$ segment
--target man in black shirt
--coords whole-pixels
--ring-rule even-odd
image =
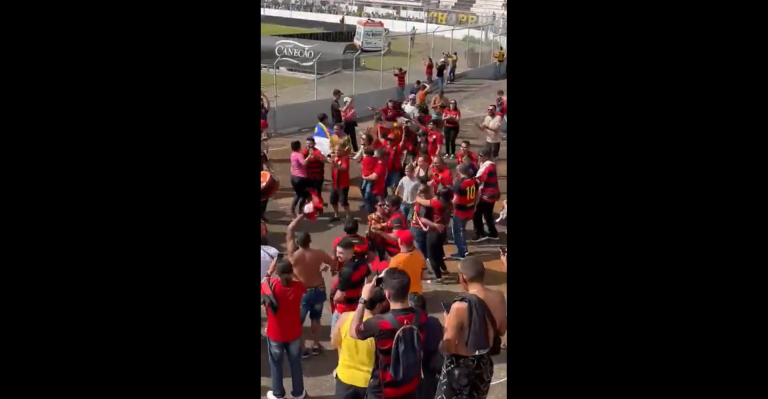
[[[359,306],[352,317],[349,333],[350,337],[361,340],[374,338],[376,349],[374,366],[368,388],[367,399],[387,399],[391,398],[408,399],[413,399],[417,398],[420,376],[409,382],[396,381],[390,371],[394,338],[397,331],[383,315],[377,315],[362,322],[366,303],[371,297],[374,291],[376,279],[363,286],[360,302],[363,306]],[[382,288],[389,302],[390,313],[402,325],[413,324],[415,317],[419,315],[418,323],[423,349],[427,317],[427,312],[419,312],[409,303],[410,278],[404,271],[397,269],[387,269],[383,276]]]
[[[334,125],[338,123],[343,123],[343,121],[341,113],[339,101],[343,93],[338,89],[334,89],[333,94],[333,100],[331,106],[331,116]]]
[[[445,83],[445,77],[446,64],[445,59],[441,59],[438,64],[436,74],[437,81],[438,85],[434,91],[439,92],[444,89]]]

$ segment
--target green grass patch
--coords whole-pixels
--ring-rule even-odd
[[[394,68],[403,67],[401,68],[408,69],[408,39],[404,37],[400,37],[392,39],[390,51],[382,56],[369,56],[364,58],[365,68],[379,71],[383,67],[383,71],[390,71]],[[437,62],[444,52],[449,52],[451,39],[438,36],[434,38],[434,46],[432,43],[432,36],[426,39],[422,36],[417,38],[415,45],[411,48],[410,55],[410,69],[413,71],[419,71],[417,75],[421,76],[425,68],[423,64],[423,59],[430,56],[430,53],[434,52],[433,60]],[[453,51],[458,52],[460,62],[463,55],[467,47],[466,40],[464,42],[460,41],[457,33],[457,37],[453,39]],[[480,47],[470,41],[470,47]]]
[[[309,80],[295,77],[287,76],[282,75],[278,73],[276,83],[278,89],[294,86],[302,85],[311,81]],[[274,74],[266,72],[261,72],[261,86],[263,90],[271,94],[274,86]]]
[[[319,29],[305,28],[285,26],[273,24],[269,24],[261,23],[261,35],[266,36],[271,36],[284,34],[305,33],[320,32],[323,30]]]

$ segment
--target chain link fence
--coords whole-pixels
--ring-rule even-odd
[[[444,9],[437,12],[428,8],[393,6],[388,10],[378,2],[375,7],[369,7],[361,2],[334,3],[301,1],[262,1],[263,9],[272,9],[389,19],[414,23],[407,28],[407,33],[388,30],[384,41],[390,43],[385,51],[369,52],[359,51],[355,54],[344,54],[351,62],[339,62],[338,70],[323,74],[301,73],[291,72],[291,62],[280,60],[272,65],[262,65],[261,88],[274,106],[330,98],[334,89],[340,89],[346,96],[391,88],[394,94],[397,81],[394,72],[395,67],[407,70],[406,81],[408,87],[417,80],[427,81],[426,66],[431,59],[436,71],[439,61],[448,55],[456,57],[456,73],[481,67],[495,62],[494,54],[498,51],[500,46],[506,47],[506,16],[492,14],[461,18],[446,14]],[[448,59],[445,74],[447,79],[452,61]],[[453,22],[455,26],[438,25],[434,22]],[[293,14],[294,19],[300,14]]]

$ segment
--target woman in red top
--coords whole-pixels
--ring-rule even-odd
[[[453,197],[453,192],[449,189],[442,189],[438,195],[438,199],[433,198],[429,199],[420,197],[415,200],[421,209],[425,209],[424,216],[420,218],[420,223],[427,229],[426,234],[426,243],[427,259],[428,259],[436,278],[436,279],[429,282],[436,283],[442,283],[442,276],[449,274],[444,259],[445,255],[443,246],[446,238],[446,227],[453,209],[452,201]]]
[[[446,153],[445,158],[456,159],[456,149],[455,144],[459,131],[459,124],[461,116],[461,113],[458,107],[456,100],[450,100],[449,108],[443,111],[443,118],[444,126],[443,131],[446,142]]]
[[[266,276],[262,282],[262,295],[265,295],[265,286],[271,286],[272,295],[278,305],[279,318],[269,306],[265,306],[267,315],[267,322],[266,333],[268,348],[268,357],[272,381],[271,389],[266,396],[270,397],[285,397],[286,393],[283,383],[283,353],[287,354],[292,382],[291,396],[296,397],[301,397],[306,394],[303,383],[303,376],[300,339],[302,332],[302,325],[300,315],[302,297],[307,291],[302,283],[293,279],[293,268],[291,262],[284,258],[276,258],[270,268],[275,267],[277,276]]]
[[[443,142],[442,135],[440,131],[438,131],[436,123],[434,121],[430,121],[428,127],[427,140],[428,138],[428,149],[429,155],[433,158],[438,157],[442,147]]]
[[[427,59],[423,59],[426,70],[425,69],[426,79],[428,84],[431,84],[433,80],[432,75],[433,77],[434,67],[434,63],[431,57],[427,57]]]

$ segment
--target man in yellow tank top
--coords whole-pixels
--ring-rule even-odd
[[[349,336],[350,326],[354,312],[346,312],[341,314],[331,333],[331,346],[337,348],[339,352],[339,358],[337,367],[334,373],[336,380],[335,392],[337,398],[354,399],[365,399],[374,364],[375,354],[375,339],[358,340]],[[389,306],[382,288],[376,288],[370,300],[366,302],[364,320],[389,310]]]
[[[495,67],[494,79],[502,79],[504,69],[506,57],[502,47],[500,46],[498,51],[494,53],[494,57],[496,62]]]

